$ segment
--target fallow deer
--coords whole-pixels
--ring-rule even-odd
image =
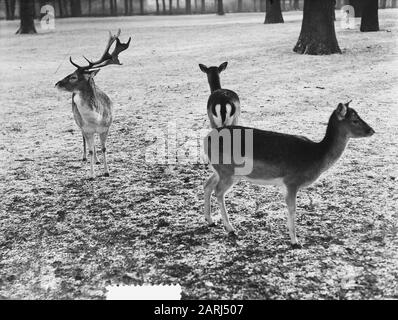
[[[238,95],[233,91],[221,88],[220,77],[220,73],[226,69],[228,63],[224,62],[218,67],[214,66],[208,67],[202,64],[199,64],[201,71],[207,74],[208,81],[211,93],[208,99],[207,110],[211,128],[216,128],[231,125],[237,125],[240,114],[240,101]]]
[[[332,166],[340,157],[345,149],[350,138],[371,137],[375,132],[368,124],[361,119],[355,110],[349,107],[349,103],[340,103],[330,117],[325,135],[322,141],[314,142],[304,137],[239,126],[232,126],[215,129],[204,139],[205,152],[209,159],[214,173],[205,184],[204,203],[204,214],[207,221],[210,225],[214,224],[210,215],[211,207],[210,200],[212,192],[214,191],[221,209],[223,225],[228,233],[235,237],[234,229],[229,221],[224,199],[225,195],[231,187],[241,179],[245,179],[256,184],[267,184],[283,186],[286,192],[285,199],[288,209],[287,221],[292,248],[300,248],[296,236],[295,224],[296,208],[296,195],[300,189],[313,183],[321,174]],[[245,156],[238,160],[244,151]],[[223,144],[218,140],[222,136]]]
[[[72,109],[75,121],[81,130],[83,138],[83,161],[87,160],[86,144],[88,148],[90,157],[90,177],[94,180],[94,162],[99,163],[96,152],[95,141],[95,134],[99,134],[104,160],[104,164],[105,176],[109,176],[109,170],[106,155],[106,142],[113,119],[113,110],[112,103],[109,97],[95,85],[94,78],[101,68],[111,64],[121,65],[118,55],[129,47],[131,36],[127,43],[121,43],[119,39],[121,31],[119,28],[117,35],[112,35],[109,31],[109,39],[102,57],[97,61],[93,62],[84,57],[89,64],[86,66],[80,66],[73,62],[71,56],[69,60],[76,69],[73,73],[56,83],[56,88],[72,93]],[[109,54],[109,51],[114,42],[116,42],[113,52]]]

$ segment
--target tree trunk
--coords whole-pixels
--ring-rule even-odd
[[[364,32],[379,31],[378,10],[378,0],[362,0],[362,14],[360,30],[362,32]]]
[[[16,33],[17,34],[33,34],[37,33],[36,28],[35,30],[34,20],[35,10],[34,5],[35,5],[34,1],[28,0],[20,0],[20,26]]]
[[[397,0],[392,0],[391,5],[392,8],[396,8],[397,6]]]
[[[5,0],[6,12],[6,20],[14,20],[15,18],[15,14],[16,0]]]
[[[385,9],[386,7],[386,0],[381,0],[380,3],[380,7],[381,9]]]
[[[156,0],[156,14],[158,15],[160,12],[159,0]]]
[[[105,15],[105,0],[102,0],[102,15]]]
[[[91,16],[92,10],[92,0],[88,0],[88,15]]]
[[[205,0],[201,0],[201,12],[203,15],[206,11],[205,2]]]
[[[260,11],[262,12],[266,12],[267,5],[266,4],[267,0],[260,0]]]
[[[134,11],[133,2],[133,0],[129,0],[129,15],[133,15]]]
[[[281,11],[280,0],[266,0],[266,12],[264,24],[282,23],[284,22]]]
[[[80,0],[70,0],[71,14],[71,16],[76,17],[82,16],[81,15],[82,13],[81,8],[81,4]]]
[[[352,7],[353,6],[355,13],[355,17],[361,17],[362,1],[364,0],[350,0],[349,3]]]
[[[299,10],[300,8],[299,4],[299,0],[294,0],[294,8],[295,10]]]
[[[172,15],[173,14],[172,5],[172,0],[169,0],[169,14]]]
[[[165,0],[162,0],[162,13],[165,14],[166,14],[166,5]]]
[[[243,0],[238,0],[238,5],[237,10],[238,12],[242,12],[243,2]]]
[[[191,14],[191,0],[187,0],[185,1],[186,5],[186,14]]]
[[[335,11],[336,7],[336,0],[333,0],[332,16],[333,21],[336,21]]]
[[[337,53],[341,53],[337,40],[335,32],[334,22],[332,18],[333,0],[304,0],[303,18],[301,32],[298,41],[293,50],[295,52],[301,54],[320,55]]]
[[[223,4],[223,0],[217,0],[217,15],[224,15]]]
[[[282,11],[286,11],[286,9],[285,0],[282,0],[281,3],[281,9]]]
[[[179,13],[180,9],[180,4],[179,0],[176,0],[176,5],[177,13]]]
[[[140,12],[142,16],[144,13],[144,0],[140,0]]]

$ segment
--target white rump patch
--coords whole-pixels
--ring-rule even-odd
[[[219,127],[222,126],[221,108],[221,107],[220,103],[219,105],[218,103],[214,108],[216,114],[215,117],[213,113],[213,118],[214,122],[218,128]]]

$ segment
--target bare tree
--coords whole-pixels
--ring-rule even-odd
[[[380,3],[380,8],[385,9],[386,7],[386,0],[381,0]]]
[[[266,0],[266,12],[264,24],[283,23],[284,21],[282,15],[280,3],[280,0]]]
[[[333,0],[304,0],[303,18],[300,36],[293,50],[298,53],[302,54],[319,55],[338,53],[341,53],[337,40],[335,31],[334,22],[332,18]]]
[[[217,15],[224,15],[225,13],[224,14],[223,4],[223,0],[217,0]]]
[[[191,14],[192,10],[191,12],[191,0],[185,0],[186,6],[186,14]]]
[[[238,0],[238,12],[242,12],[243,4],[243,0]]]
[[[19,34],[36,34],[37,32],[35,28],[34,22],[35,10],[35,5],[34,1],[28,0],[20,0],[20,26],[16,33]]]
[[[6,20],[14,20],[15,18],[15,12],[16,4],[16,0],[5,0],[6,12]]]
[[[166,14],[166,1],[164,0],[162,0],[162,13],[165,14]]]
[[[159,0],[156,0],[156,14],[159,14],[160,12]]]
[[[378,0],[362,0],[362,14],[360,30],[362,32],[380,31],[379,30],[378,9]]]
[[[202,14],[206,12],[205,0],[201,0],[201,12]],[[243,0],[238,0],[241,1]]]
[[[169,0],[169,13],[170,15],[173,14],[172,5],[172,0]]]
[[[144,0],[140,0],[140,14],[143,15],[144,13]]]
[[[76,17],[82,16],[80,15],[82,14],[81,7],[81,1],[79,0],[70,0],[71,16]]]

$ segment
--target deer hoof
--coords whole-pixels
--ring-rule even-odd
[[[298,249],[302,249],[302,245],[298,243],[293,243],[295,244],[291,244],[291,248],[294,250]]]

